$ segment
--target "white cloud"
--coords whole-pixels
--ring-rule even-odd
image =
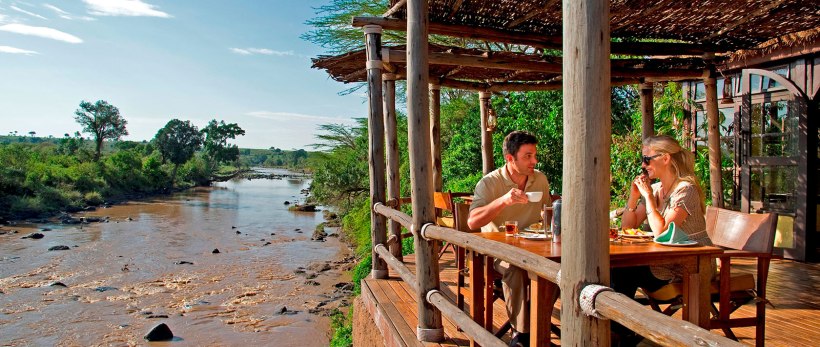
[[[7,46],[0,46],[0,53],[19,54],[30,55],[39,54],[38,52]]]
[[[295,56],[296,54],[292,51],[277,51],[264,48],[230,48],[231,51],[237,54],[244,55],[251,55],[255,54],[277,56]]]
[[[82,0],[88,6],[89,14],[101,16],[130,16],[134,17],[141,16],[167,18],[173,17],[169,14],[155,9],[155,5],[145,3],[140,0]]]
[[[68,20],[73,20],[77,19],[78,20],[92,21],[96,20],[92,17],[85,16],[77,17],[53,5],[47,3],[42,6],[55,12],[60,18]]]
[[[20,8],[12,5],[13,6],[10,6],[11,9],[28,15],[33,17],[45,20],[47,20],[48,19],[38,14],[27,11]]]
[[[43,7],[50,9],[57,13],[58,15],[65,16],[69,16],[71,15],[67,12],[53,5],[46,3],[47,4],[43,4]]]
[[[83,40],[75,36],[52,28],[31,26],[23,24],[6,24],[1,26],[0,27],[0,31],[10,32],[20,34],[52,39],[70,43],[82,43]]]

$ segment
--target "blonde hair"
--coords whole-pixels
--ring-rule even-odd
[[[655,152],[661,154],[669,154],[671,161],[671,166],[673,171],[679,180],[690,183],[695,189],[698,194],[702,210],[705,211],[705,196],[694,172],[694,156],[691,152],[684,150],[674,138],[666,135],[658,135],[646,138],[643,142],[643,146],[649,148]]]

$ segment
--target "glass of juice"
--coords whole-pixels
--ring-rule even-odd
[[[516,236],[518,233],[518,222],[516,221],[505,221],[504,226],[506,234],[506,236]]]

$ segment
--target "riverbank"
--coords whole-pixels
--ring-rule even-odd
[[[325,228],[328,235],[321,241],[312,239],[315,226],[323,221],[321,213],[289,212],[282,201],[298,198],[307,181],[234,180],[211,187],[202,187],[160,198],[152,198],[81,213],[76,216],[101,218],[101,223],[72,225],[66,224],[16,225],[17,233],[0,235],[0,335],[10,345],[56,345],[141,344],[142,338],[155,324],[166,323],[178,339],[192,345],[241,345],[251,341],[256,345],[301,346],[327,346],[329,339],[329,315],[341,307],[347,307],[353,286],[347,273],[353,261],[347,246],[340,242],[335,228]],[[39,232],[43,238],[21,238]],[[48,250],[56,246],[66,246],[67,250]]]

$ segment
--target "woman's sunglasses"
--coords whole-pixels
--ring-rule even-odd
[[[649,165],[651,160],[663,155],[664,154],[655,154],[657,155],[649,156],[642,156],[642,162],[647,165]]]

